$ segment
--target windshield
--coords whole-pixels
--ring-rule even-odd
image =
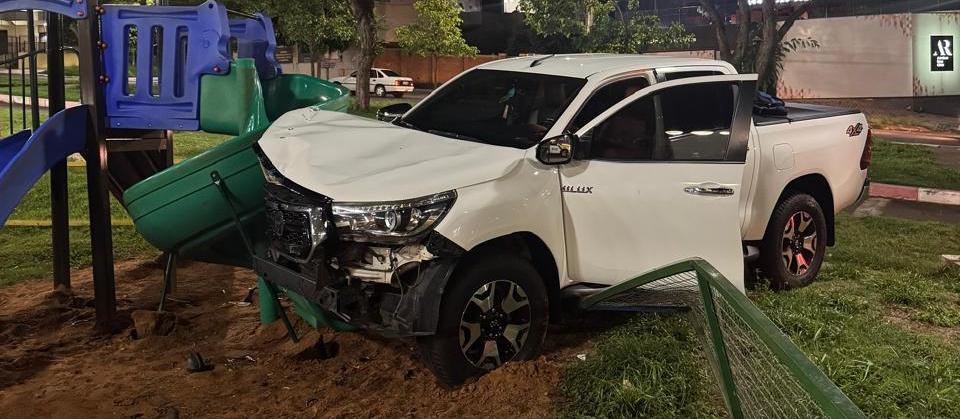
[[[380,71],[387,77],[400,77],[400,74],[399,74],[392,70],[386,69],[384,69]]]
[[[519,148],[527,148],[539,142],[553,125],[585,83],[584,79],[538,74],[479,69],[471,71],[451,82],[399,121],[400,125],[449,137],[495,145]]]

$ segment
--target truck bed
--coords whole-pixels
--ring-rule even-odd
[[[861,113],[859,110],[837,107],[811,104],[786,102],[785,106],[787,110],[787,115],[783,116],[771,115],[762,115],[754,114],[753,119],[756,126],[764,126],[816,119],[855,114]]]

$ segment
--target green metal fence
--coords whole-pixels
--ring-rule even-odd
[[[859,408],[794,345],[787,336],[746,297],[711,265],[702,259],[693,258],[660,268],[586,298],[581,303],[581,308],[588,310],[619,310],[639,307],[685,309],[703,340],[704,352],[710,363],[730,415],[734,418],[783,418],[792,417],[865,418]]]

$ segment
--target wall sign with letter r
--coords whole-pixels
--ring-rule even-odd
[[[931,71],[935,72],[950,71],[954,71],[954,49],[955,51],[954,37],[949,35],[933,35],[931,38],[931,51],[932,55],[931,62]]]

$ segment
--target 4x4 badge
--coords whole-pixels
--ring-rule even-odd
[[[858,123],[855,125],[851,125],[847,128],[846,133],[848,136],[853,137],[858,136],[862,133],[863,129],[863,125],[862,123]]]
[[[594,187],[592,186],[571,186],[565,185],[561,188],[562,192],[577,193],[588,194],[592,194]]]

